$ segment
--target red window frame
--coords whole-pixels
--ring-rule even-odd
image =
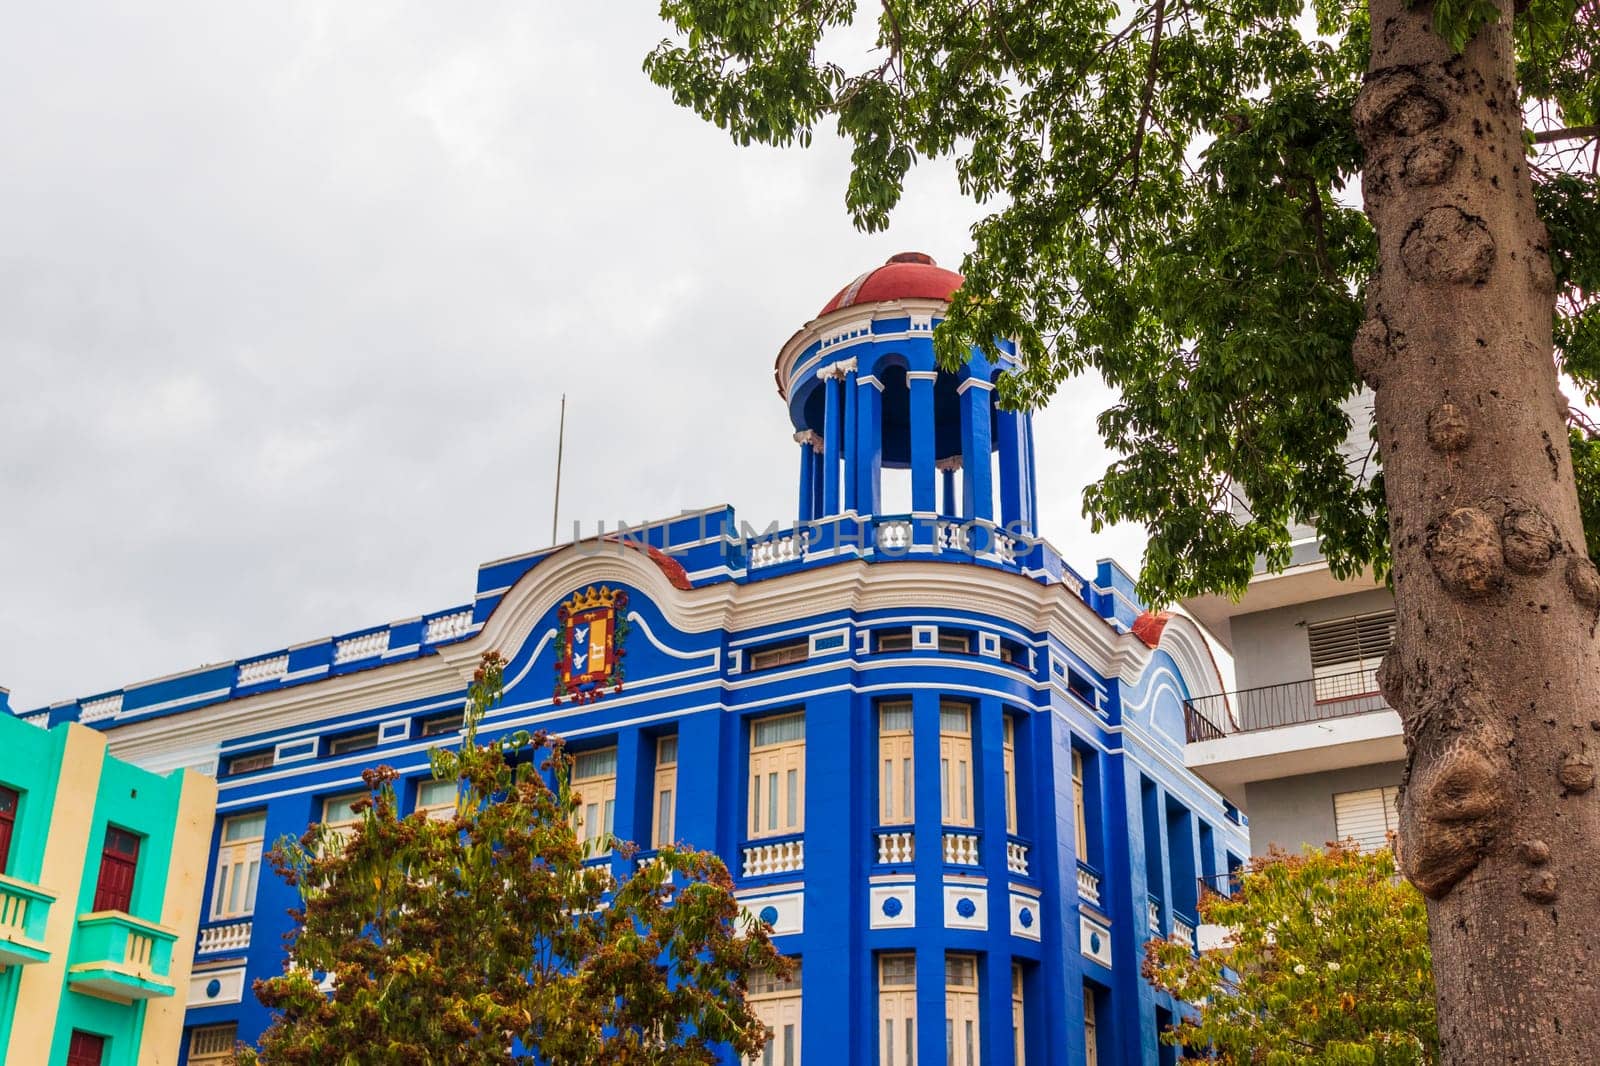
[[[100,870],[93,907],[93,911],[129,911],[139,851],[140,838],[134,833],[109,825],[105,833]]]
[[[102,1066],[104,1059],[105,1038],[99,1035],[87,1033],[80,1030],[73,1030],[70,1039],[66,1066]]]
[[[11,788],[0,786],[0,874],[6,873],[8,869],[9,853],[15,826],[16,813],[19,803],[19,793]]]

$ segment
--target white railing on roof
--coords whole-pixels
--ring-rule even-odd
[[[83,701],[80,705],[80,722],[87,723],[114,717],[121,712],[123,701],[123,695],[119,693],[115,695],[92,700]]]
[[[281,679],[287,674],[289,658],[287,654],[280,655],[239,664],[236,682],[239,687]]]
[[[890,520],[877,522],[874,541],[879,549],[906,549],[912,544],[912,523],[907,520]]]
[[[389,639],[389,631],[384,629],[338,641],[335,645],[333,660],[335,664],[340,664],[380,655],[388,649]]]
[[[425,625],[423,639],[424,643],[433,643],[458,637],[465,634],[471,629],[473,622],[473,612],[471,608],[430,619]]]
[[[777,536],[752,544],[749,553],[749,569],[755,569],[805,559],[810,535],[809,530],[798,530],[782,536]]]

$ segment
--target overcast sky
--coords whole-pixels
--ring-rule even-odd
[[[919,168],[889,233],[855,233],[841,205],[847,152],[828,138],[808,152],[737,148],[646,81],[639,64],[662,32],[653,3],[207,3],[174,1],[143,12],[58,0],[15,13],[0,43],[0,367],[0,682],[23,709],[469,601],[477,563],[547,545],[559,394],[569,395],[564,517],[640,520],[725,502],[759,522],[794,512],[795,446],[770,373],[778,347],[850,278],[901,250],[921,250],[956,268],[977,210],[957,195],[948,166]],[[1043,531],[1080,570],[1107,553],[1135,566],[1143,537],[1132,527],[1093,537],[1080,516],[1080,491],[1107,463],[1091,421],[1107,400],[1099,384],[1076,384],[1036,419]]]

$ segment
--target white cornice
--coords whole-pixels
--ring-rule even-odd
[[[848,321],[865,319],[872,322],[905,318],[919,314],[940,317],[949,306],[946,301],[928,298],[903,299],[841,308],[806,323],[783,345],[775,362],[775,376],[781,397],[788,400],[788,387],[795,369],[794,362],[812,343],[820,340],[830,330]],[[869,333],[855,343],[892,339],[888,336]],[[915,331],[918,336],[927,336],[925,331]],[[913,331],[905,331],[901,336],[911,336]]]
[[[555,552],[525,573],[507,592],[478,633],[421,658],[392,663],[106,730],[115,754],[132,759],[177,747],[211,746],[240,736],[308,725],[332,718],[457,694],[469,682],[484,651],[499,650],[510,656],[527,642],[544,616],[575,589],[598,583],[624,583],[640,590],[678,630],[690,633],[739,632],[848,612],[927,610],[982,611],[1027,632],[1047,632],[1073,650],[1092,670],[1130,685],[1138,681],[1153,652],[1133,635],[1117,632],[1067,588],[990,568],[905,560],[888,563],[845,562],[746,584],[725,582],[684,591],[673,587],[659,567],[643,553],[614,545],[589,545],[582,552],[572,545]],[[1206,691],[1218,684],[1203,641],[1193,623],[1175,615],[1163,635],[1162,647],[1171,652],[1192,692]]]

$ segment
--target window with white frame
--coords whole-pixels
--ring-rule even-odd
[[[915,955],[906,953],[880,955],[878,960],[879,1066],[915,1066],[916,1032],[916,986]]]
[[[1015,741],[1015,717],[1007,713],[1003,718],[1002,770],[1005,799],[1006,827],[1007,832],[1014,835],[1019,832],[1017,800]]]
[[[761,1054],[743,1060],[749,1066],[798,1066],[801,1062],[801,1022],[802,960],[796,959],[795,973],[787,980],[765,972],[753,973],[748,980],[747,999],[756,1016],[766,1028],[768,1041]]]
[[[1310,651],[1315,699],[1320,702],[1366,695],[1378,691],[1376,673],[1393,640],[1395,616],[1393,609],[1307,624],[1307,634]]]
[[[602,854],[610,850],[610,839],[613,832],[616,797],[617,749],[612,748],[576,753],[570,788],[579,803],[572,816],[579,840],[588,854]]]
[[[678,736],[661,736],[656,742],[656,766],[654,779],[652,839],[655,847],[671,844],[675,839],[675,805],[678,753]]]
[[[910,700],[886,700],[879,704],[880,815],[881,825],[911,825],[914,820],[914,759],[912,723],[913,719],[912,704]]]
[[[805,740],[805,718],[801,713],[752,720],[750,728],[750,758],[749,835],[752,839],[784,835],[803,831]]]
[[[348,840],[362,816],[353,807],[359,802],[370,802],[371,797],[369,793],[362,791],[325,798],[322,805],[322,824],[333,832],[336,839],[341,842]]]
[[[211,914],[213,919],[236,918],[253,914],[261,863],[266,816],[264,811],[225,817],[221,827]]]
[[[1026,1060],[1024,989],[1024,979],[1023,968],[1020,963],[1013,962],[1011,966],[1011,991],[1012,1019],[1015,1066],[1025,1066]]]
[[[235,1061],[235,1051],[237,1039],[237,1023],[231,1022],[222,1024],[203,1026],[190,1031],[187,1062],[192,1066],[231,1066]]]
[[[946,1035],[947,1063],[951,1066],[981,1066],[979,1007],[977,980],[977,961],[974,955],[949,952],[946,956]]]
[[[1380,788],[1338,793],[1333,796],[1336,834],[1338,840],[1353,839],[1363,852],[1372,852],[1389,846],[1389,833],[1398,832],[1398,787],[1391,786]]]
[[[415,808],[416,812],[423,813],[429,820],[440,821],[449,821],[455,816],[458,804],[459,784],[455,779],[428,779],[418,783]]]
[[[973,794],[971,710],[965,703],[944,699],[940,705],[941,805],[943,825],[971,827],[975,824]]]
[[[1071,753],[1072,790],[1075,826],[1075,846],[1076,858],[1082,862],[1087,862],[1089,858],[1084,765],[1083,754],[1076,748],[1072,748]]]

